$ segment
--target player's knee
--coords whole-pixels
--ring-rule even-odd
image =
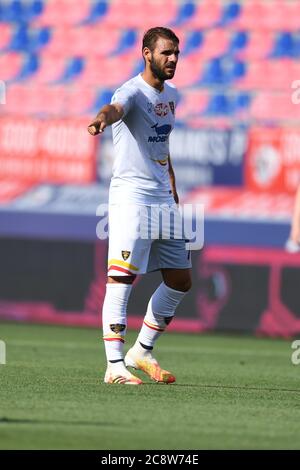
[[[174,282],[174,281],[170,283],[166,283],[167,286],[175,290],[183,292],[186,292],[190,290],[192,286],[192,282],[190,278],[183,278],[185,279],[181,279]]]
[[[180,288],[178,290],[185,292],[189,291],[190,290],[192,286],[192,282],[190,278],[186,278],[188,279],[183,280],[181,284],[180,283]]]

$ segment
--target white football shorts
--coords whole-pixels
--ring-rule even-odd
[[[185,247],[189,240],[185,238],[182,219],[176,204],[163,204],[141,205],[133,203],[109,204],[109,239],[108,262],[108,276],[125,276],[142,274],[166,268],[182,269],[191,267],[191,261],[190,250]]]

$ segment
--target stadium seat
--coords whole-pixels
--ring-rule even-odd
[[[216,28],[206,31],[204,37],[204,41],[199,51],[199,55],[201,55],[202,60],[209,60],[215,58],[219,58],[225,54],[229,47],[230,33],[226,29],[220,28]]]
[[[18,53],[14,52],[8,52],[10,53],[0,54],[0,62],[1,80],[8,82],[14,79],[20,72],[23,66],[24,58],[23,54]]]
[[[185,21],[184,26],[189,29],[193,29],[210,28],[216,25],[220,20],[222,12],[222,4],[220,0],[203,0],[201,3],[197,1],[197,7],[194,13],[190,18]]]
[[[83,88],[79,85],[73,86],[67,88],[66,101],[66,111],[65,111],[68,115],[73,116],[85,115],[89,111],[90,111],[92,107],[95,100],[95,92],[94,88],[90,87],[85,87]],[[100,108],[96,111],[98,112]]]
[[[241,52],[239,51],[244,51],[249,42],[249,33],[245,31],[238,31],[234,32],[230,40],[229,48],[228,49],[228,53],[235,55],[239,53]]]
[[[183,48],[181,44],[182,55],[187,55],[192,53],[195,52],[197,53],[200,46],[202,46],[204,40],[202,31],[193,31],[186,39],[184,46]]]
[[[181,97],[176,109],[176,120],[185,120],[193,116],[203,113],[207,106],[209,95],[207,90],[199,89],[192,89],[184,91],[182,94],[181,92]]]
[[[203,62],[200,60],[195,60],[189,56],[185,57],[183,56],[178,63],[177,70],[176,68],[176,73],[172,81],[179,88],[186,87],[195,85],[198,83],[203,72]]]
[[[234,23],[235,29],[250,30],[256,30],[261,28],[262,17],[264,13],[263,8],[263,3],[259,0],[253,0],[251,1],[244,1],[241,9],[240,14],[236,19]]]
[[[42,27],[42,28],[31,30],[31,33],[29,43],[27,49],[30,52],[36,52],[40,50],[46,46],[51,40],[51,32],[49,28],[47,27]]]
[[[97,1],[92,3],[88,15],[82,20],[80,24],[83,25],[92,24],[96,23],[103,18],[106,14],[108,10],[108,5],[107,1],[100,0]]]
[[[47,0],[45,7],[41,15],[34,20],[34,25],[45,26],[51,26],[74,25],[78,24],[84,20],[88,15],[90,7],[90,1],[88,0],[73,1],[67,0]]]
[[[83,86],[91,85],[100,88],[112,87],[113,88],[121,84],[133,76],[134,65],[135,61],[133,56],[123,57],[122,67],[120,67],[120,57],[110,57],[104,58],[92,56],[86,59],[85,69],[79,78],[80,78],[80,84]]]
[[[222,85],[228,84],[228,74],[222,60],[218,58],[215,58],[208,62],[205,67],[204,72],[201,78],[200,83],[207,86]]]
[[[295,57],[296,53],[296,41],[292,33],[288,32],[283,32],[285,33],[280,33],[276,39],[273,50],[271,52],[271,57],[279,58],[282,57]]]
[[[119,42],[116,47],[112,54],[117,55],[119,55],[127,52],[134,47],[137,46],[140,48],[140,44],[137,43],[137,39],[138,37],[137,32],[136,30],[128,29],[130,30],[125,30],[120,38]]]
[[[38,55],[34,54],[26,54],[24,58],[24,62],[22,67],[20,71],[14,79],[14,81],[22,81],[29,78],[30,77],[36,73],[39,68],[39,59]]]
[[[299,120],[300,114],[299,107],[292,103],[290,94],[282,93],[278,94],[274,93],[266,92],[264,93],[258,93],[254,99],[250,108],[250,114],[251,118],[260,121],[272,122],[285,121]]]
[[[16,28],[13,35],[10,43],[8,47],[8,50],[13,51],[26,51],[28,48],[30,40],[30,38],[27,24],[19,24]]]
[[[237,50],[233,52],[235,56],[246,61],[251,61],[268,58],[270,54],[273,47],[274,41],[274,33],[268,31],[258,30],[256,31],[250,31],[247,33],[248,37],[247,43],[243,49]]]
[[[39,68],[35,74],[31,78],[31,83],[36,84],[44,84],[57,82],[63,75],[66,68],[67,59],[64,56],[47,54],[44,53],[39,55]]]
[[[173,20],[172,26],[180,26],[185,23],[194,16],[196,10],[196,6],[195,2],[189,1],[187,1],[179,6],[179,9],[177,13],[177,17]]]
[[[94,114],[98,113],[101,108],[106,104],[109,104],[113,95],[113,91],[109,89],[101,89],[96,96],[96,97],[89,110],[91,112]]]
[[[7,50],[9,45],[10,44],[12,39],[13,29],[12,25],[11,25],[7,23],[0,23],[0,52],[4,50]]]
[[[227,26],[231,26],[232,23],[239,17],[242,7],[240,3],[238,2],[231,2],[228,4],[224,4],[223,10],[221,16],[221,18],[218,24],[223,27]]]
[[[77,78],[83,71],[85,66],[85,59],[81,57],[76,57],[69,59],[65,70],[62,76],[58,81],[59,82],[63,83],[67,83],[71,82]]]
[[[233,113],[234,107],[232,102],[229,96],[225,94],[221,93],[217,93],[212,95],[204,112],[205,115],[212,115],[210,116],[219,115],[230,115]]]

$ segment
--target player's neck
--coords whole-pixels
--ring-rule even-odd
[[[159,80],[157,77],[153,76],[153,74],[148,70],[144,70],[141,74],[141,75],[145,82],[154,88],[161,92],[164,90],[164,81]]]

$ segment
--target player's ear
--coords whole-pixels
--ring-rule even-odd
[[[151,58],[151,54],[152,54],[150,49],[148,47],[144,47],[142,51],[142,54],[144,58],[145,62],[149,62]]]

